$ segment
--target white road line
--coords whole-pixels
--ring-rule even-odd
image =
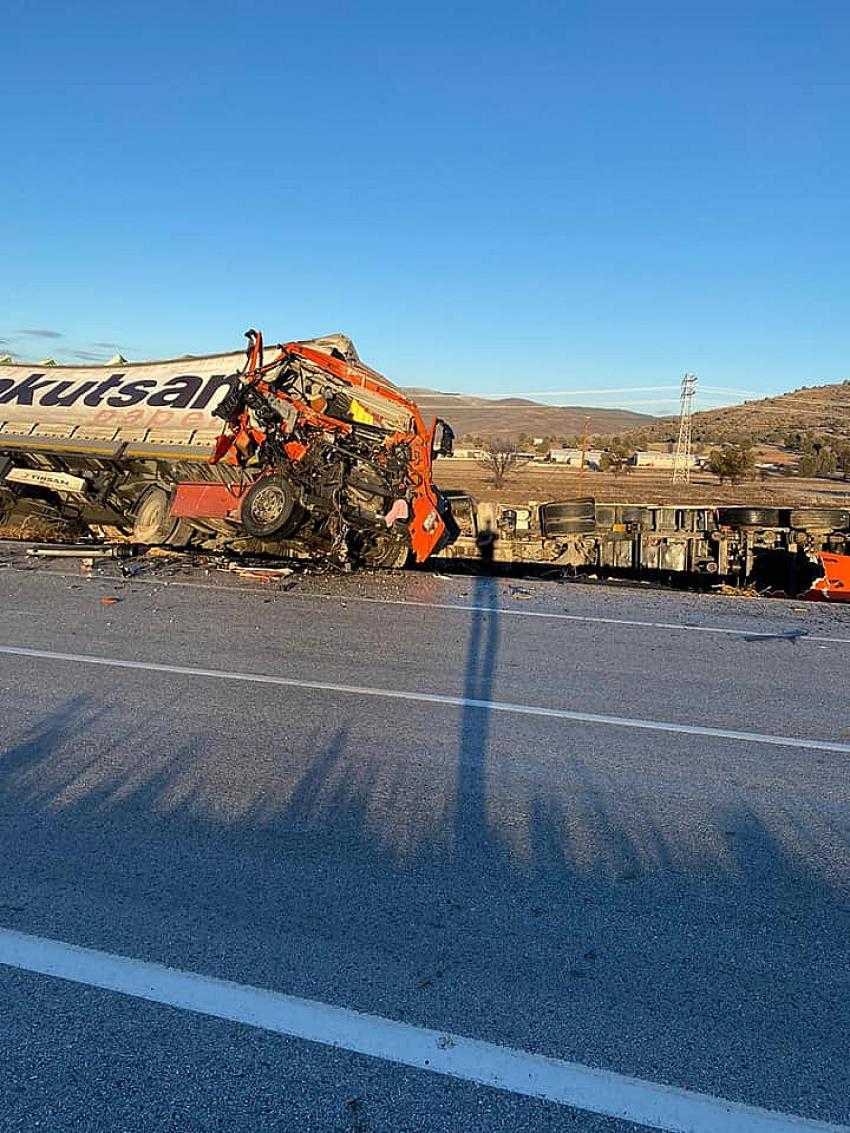
[[[438,603],[399,599],[389,599],[361,596],[339,596],[341,600],[377,604],[410,606],[431,609],[491,613],[510,616],[572,621],[632,627],[661,629],[677,631],[737,636],[750,638],[804,641],[808,642],[850,644],[850,639],[827,637],[811,635],[803,628],[784,631],[763,631],[701,626],[679,623],[659,622],[581,615],[544,611],[519,610],[497,607],[451,603]],[[307,599],[314,596],[298,594],[297,597]]]
[[[458,1035],[441,1032],[341,1007],[6,929],[0,929],[0,964],[201,1014],[451,1077],[674,1133],[715,1133],[733,1129],[739,1133],[850,1133],[848,1127],[827,1124]]]
[[[684,623],[660,622],[562,613],[558,612],[525,610],[457,603],[444,603],[341,594],[306,593],[293,590],[286,592],[286,598],[301,601],[359,603],[464,612],[496,613],[500,616],[533,618],[639,628],[661,629],[670,631],[700,633],[756,639],[791,640],[804,643],[850,645],[850,638],[835,637],[809,634],[805,628],[775,631],[764,631],[723,627],[700,626]],[[118,583],[129,586],[142,585],[162,588],[198,589],[225,594],[235,593],[267,596],[276,591],[263,588],[262,583],[252,587],[171,579],[119,578],[95,577],[94,581],[113,587]],[[78,575],[63,572],[30,568],[25,573],[54,577],[79,579]]]
[[[152,671],[199,678],[216,679],[339,693],[349,695],[417,702],[541,717],[626,728],[702,736],[755,743],[850,754],[850,745],[831,741],[774,735],[589,713],[574,710],[487,700],[440,694],[342,684],[269,675],[75,654],[11,646],[0,646],[0,655],[14,656],[134,670]]]

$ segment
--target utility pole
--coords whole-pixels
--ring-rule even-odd
[[[589,431],[590,417],[589,415],[584,418],[583,429],[580,442],[581,446],[581,453],[580,476],[584,475],[586,463],[586,456],[589,445]]]
[[[692,431],[691,424],[693,403],[697,378],[695,374],[685,373],[681,381],[680,396],[679,433],[673,466],[672,483],[690,483],[692,449]]]

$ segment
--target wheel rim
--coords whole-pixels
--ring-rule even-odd
[[[168,499],[165,493],[159,489],[147,490],[136,511],[133,529],[134,537],[143,542],[157,542],[164,541],[171,532],[169,526]],[[171,529],[175,525],[171,522]]]
[[[369,569],[378,569],[395,566],[400,558],[404,549],[404,544],[399,540],[383,535],[377,535],[365,538],[355,553],[361,564]]]
[[[251,501],[251,515],[253,522],[262,527],[274,527],[285,514],[288,504],[288,497],[278,484],[270,484],[257,490]]]

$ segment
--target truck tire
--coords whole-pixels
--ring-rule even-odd
[[[596,530],[596,520],[590,516],[585,518],[566,519],[560,522],[558,534],[575,534],[591,532]]]
[[[405,565],[409,555],[407,542],[390,532],[373,534],[358,535],[351,548],[352,554],[355,564],[366,569],[381,570],[399,569]]]
[[[586,499],[559,503],[549,503],[541,505],[539,511],[541,532],[545,537],[593,530],[596,524],[594,499]]]
[[[850,513],[847,509],[827,507],[822,508],[812,507],[792,509],[790,519],[790,527],[798,529],[812,528],[826,530],[842,530],[847,528],[850,523]]]
[[[596,530],[596,521],[593,517],[565,518],[542,522],[541,526],[544,537],[555,537],[563,535],[591,532]]]
[[[724,507],[718,509],[718,519],[721,526],[742,527],[777,527],[782,525],[779,508],[768,508]]]
[[[650,508],[642,507],[628,506],[622,508],[621,515],[621,521],[628,524],[645,525],[650,526],[652,515]]]
[[[160,485],[151,485],[141,493],[134,509],[131,536],[133,542],[152,545],[186,546],[191,538],[191,525],[185,521],[170,515],[171,495],[169,491]]]
[[[243,498],[241,510],[241,522],[245,530],[251,537],[259,539],[281,538],[291,534],[299,519],[301,512],[297,493],[288,479],[276,474],[261,477],[252,484]]]

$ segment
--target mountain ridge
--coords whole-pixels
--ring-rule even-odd
[[[425,417],[438,416],[445,418],[458,436],[471,435],[513,440],[520,435],[568,437],[580,434],[585,426],[585,420],[589,417],[588,430],[590,434],[618,432],[657,424],[660,419],[656,416],[624,409],[607,407],[550,405],[519,397],[496,398],[439,391],[424,387],[405,387],[402,391],[416,401]]]
[[[785,393],[758,399],[750,399],[738,404],[694,412],[692,419],[692,433],[694,440],[707,442],[742,441],[773,443],[796,448],[802,435],[809,433],[816,436],[845,439],[850,438],[850,380],[814,386],[803,386]],[[630,431],[639,434],[645,440],[674,440],[678,430],[678,417],[670,416]]]
[[[587,417],[589,435],[607,437],[623,433],[637,444],[676,440],[679,418],[675,415],[652,415],[621,408],[573,405],[549,405],[519,397],[496,398],[439,391],[424,387],[407,387],[404,391],[418,403],[425,417],[443,416],[458,434],[514,440],[521,434],[574,438],[583,432]],[[721,443],[725,441],[770,443],[799,449],[803,435],[850,440],[850,380],[813,386],[803,386],[787,392],[693,413],[692,434],[695,442]]]

